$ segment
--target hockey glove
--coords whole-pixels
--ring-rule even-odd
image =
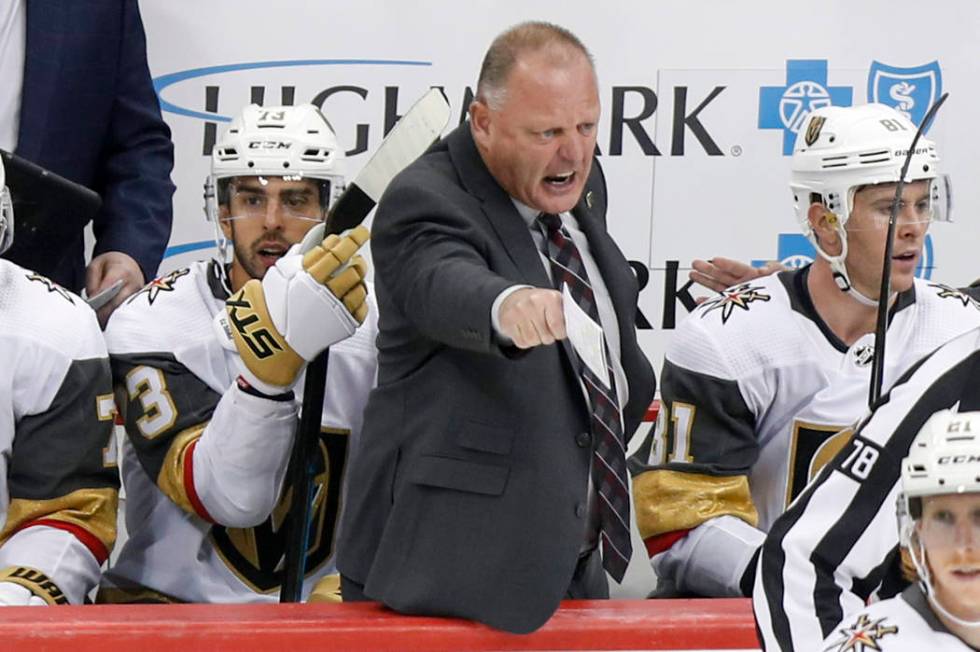
[[[323,225],[311,230],[300,244],[294,246],[269,269],[262,280],[251,280],[225,302],[233,340],[245,367],[242,374],[246,381],[261,392],[270,395],[281,394],[290,390],[307,362],[329,346],[352,335],[367,315],[367,292],[363,282],[367,271],[366,261],[355,254],[369,238],[368,228],[360,226],[339,236],[330,235],[322,239]]]
[[[70,603],[59,587],[42,572],[34,568],[10,566],[0,571],[0,606],[36,606],[64,604]]]

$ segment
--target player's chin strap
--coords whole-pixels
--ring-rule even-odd
[[[850,296],[863,305],[870,307],[878,306],[878,301],[865,296],[851,285],[845,262],[848,250],[847,235],[845,229],[838,221],[835,227],[842,245],[841,253],[835,256],[825,252],[815,238],[810,238],[818,254],[827,261],[831,269],[833,278],[840,290]]]
[[[920,579],[920,584],[928,600],[934,609],[947,619],[963,627],[975,628],[980,627],[980,619],[974,620],[963,619],[952,614],[939,600],[935,593],[927,563],[925,563],[925,550],[924,545],[919,538],[915,537],[909,546],[909,553]]]
[[[217,201],[216,181],[210,176],[207,176],[204,186],[204,193],[206,221],[210,222],[214,231],[214,240],[218,253],[219,268],[223,269],[227,265],[231,263],[230,248],[231,243],[222,230]]]

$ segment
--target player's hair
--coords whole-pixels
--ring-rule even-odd
[[[506,98],[506,83],[510,73],[519,57],[524,53],[546,51],[551,61],[557,65],[567,64],[574,56],[584,55],[594,72],[594,60],[592,55],[579,38],[566,28],[545,21],[528,21],[513,26],[496,37],[487,51],[482,63],[477,86],[476,99],[495,109],[500,107]]]

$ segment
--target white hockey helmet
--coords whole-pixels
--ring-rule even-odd
[[[921,513],[921,498],[927,496],[980,492],[980,412],[953,412],[949,410],[941,410],[930,417],[916,436],[901,468],[902,494],[910,517],[915,520]]]
[[[6,183],[5,170],[2,157],[0,157],[0,254],[4,253],[11,245],[13,241],[14,229],[14,219],[12,201],[10,193]]]
[[[863,186],[898,182],[904,162],[917,129],[907,117],[890,107],[880,104],[867,104],[850,107],[829,106],[814,110],[806,117],[797,137],[791,162],[791,186],[796,214],[802,230],[820,255],[830,263],[836,283],[844,291],[851,291],[850,281],[844,262],[847,252],[846,225],[853,209],[854,193]],[[905,181],[934,180],[930,187],[930,220],[948,221],[951,207],[949,177],[940,174],[939,159],[934,142],[921,136],[913,152]],[[811,228],[808,216],[810,205],[815,202],[821,203],[837,217],[837,227],[842,243],[842,253],[832,256],[822,249]]]
[[[980,411],[958,413],[948,410],[941,410],[932,415],[921,428],[901,466],[901,488],[897,505],[900,543],[909,553],[927,595],[934,606],[956,621],[969,626],[979,626],[980,621],[964,621],[949,613],[945,607],[937,602],[929,568],[925,560],[925,545],[914,524],[922,518],[922,497],[956,494],[980,493]],[[954,534],[949,532],[948,537],[951,542]]]
[[[218,224],[219,206],[228,201],[227,187],[230,181],[237,177],[287,177],[293,180],[315,179],[320,181],[320,203],[324,213],[343,192],[345,184],[345,155],[329,122],[313,104],[264,107],[252,104],[248,106],[233,120],[212,149],[211,172],[205,184],[205,211],[208,219],[215,225],[219,248],[223,258],[227,244]]]

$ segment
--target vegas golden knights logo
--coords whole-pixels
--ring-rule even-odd
[[[25,276],[29,281],[38,282],[45,286],[48,292],[57,294],[70,303],[74,305],[74,302],[69,292],[62,287],[45,276],[36,273],[32,273]]]
[[[284,576],[286,533],[289,528],[289,513],[293,492],[291,487],[287,487],[268,520],[253,528],[233,528],[213,524],[210,536],[215,548],[230,569],[255,592],[265,593],[279,590]],[[319,456],[312,462],[315,466],[309,547],[307,551],[304,576],[309,576],[332,556],[341,503],[340,496],[349,447],[349,430],[325,429],[320,433],[318,444]]]
[[[792,426],[785,504],[786,508],[831,460],[848,444],[853,436],[853,429],[843,426],[809,423],[794,419]]]
[[[189,274],[191,269],[186,268],[174,271],[151,281],[127,300],[127,303],[134,303],[139,296],[145,296],[149,305],[153,305],[156,299],[164,292],[171,293],[175,291],[175,284],[180,278]]]
[[[980,310],[980,304],[967,294],[949,286],[939,283],[930,283],[929,287],[937,290],[937,296],[941,298],[957,300],[961,302],[964,307],[971,306]]]
[[[770,301],[771,296],[763,291],[765,286],[743,283],[722,291],[718,297],[707,301],[703,303],[702,319],[715,310],[720,310],[722,322],[725,325],[736,307],[746,312],[750,309],[752,304],[759,301],[766,302]]]
[[[899,626],[887,624],[887,617],[872,621],[868,615],[862,613],[855,622],[849,626],[838,629],[837,633],[841,637],[832,642],[828,647],[824,648],[825,652],[833,651],[838,652],[865,652],[869,650],[881,650],[885,647],[878,642],[886,636],[899,634]]]
[[[822,116],[815,116],[809,121],[805,135],[805,141],[808,146],[812,146],[817,140],[826,121],[826,118]]]

